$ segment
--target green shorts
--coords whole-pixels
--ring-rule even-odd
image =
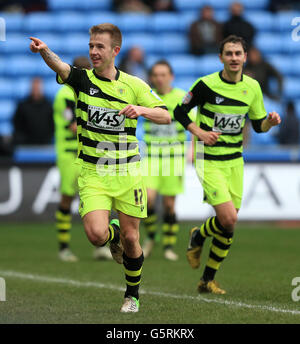
[[[147,195],[142,176],[141,174],[136,176],[128,175],[124,176],[120,175],[109,175],[101,176],[94,170],[82,167],[80,175],[78,179],[79,193],[80,199],[79,212],[81,217],[94,210],[109,210],[113,209],[134,217],[141,218],[147,218]]]
[[[175,161],[174,159],[170,159],[167,167],[164,163],[164,159],[149,159],[145,158],[143,161],[143,172],[146,188],[152,189],[158,191],[161,195],[168,196],[175,196],[184,192],[184,159],[179,158]]]
[[[78,185],[77,181],[80,173],[81,166],[76,163],[76,154],[70,153],[66,153],[64,154],[59,154],[57,158],[57,165],[60,175],[60,193],[64,195],[71,196],[75,196],[78,192]]]
[[[218,167],[209,161],[205,161],[205,166],[203,176],[203,181],[199,176],[199,171],[197,171],[198,176],[203,188],[204,195],[204,202],[206,202],[213,206],[221,204],[230,201],[232,201],[236,209],[240,209],[242,199],[243,189],[243,172],[244,168],[243,164],[239,164],[231,167]]]

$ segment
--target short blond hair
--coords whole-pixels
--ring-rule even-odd
[[[102,23],[104,24],[95,25],[91,27],[89,31],[90,35],[97,34],[109,33],[111,37],[112,42],[112,46],[113,48],[117,46],[121,47],[122,43],[122,34],[120,30],[116,25],[109,23]]]

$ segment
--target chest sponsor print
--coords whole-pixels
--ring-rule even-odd
[[[244,114],[225,114],[215,113],[214,118],[214,122],[213,131],[220,132],[226,134],[226,133],[231,134],[238,133],[241,131],[242,127],[243,120],[245,116]]]
[[[93,106],[89,105],[88,108],[88,126],[95,128],[108,130],[115,131],[124,131],[125,127],[125,120],[126,116],[124,115],[119,115],[119,110],[111,109],[100,107]]]

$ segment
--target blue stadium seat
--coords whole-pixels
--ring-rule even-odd
[[[87,1],[77,0],[70,0],[66,1],[56,0],[48,0],[48,5],[49,9],[53,11],[72,10],[84,10],[88,11],[95,10],[110,10],[112,1],[110,0],[91,0]]]
[[[295,41],[292,39],[291,32],[287,33],[282,34],[283,47],[282,48],[284,53],[290,54],[292,58],[295,54],[300,54],[300,41]],[[300,37],[300,34],[299,35]]]
[[[271,130],[265,133],[257,133],[253,130],[250,130],[250,139],[251,145],[273,145],[277,143],[277,140],[274,134],[274,131]]]
[[[214,16],[216,20],[220,22],[224,22],[228,20],[230,18],[230,14],[228,10],[227,9],[225,10],[218,10],[214,11]]]
[[[186,77],[182,77],[180,78],[176,78],[173,83],[174,87],[177,87],[182,89],[186,91],[188,91],[197,79],[198,78]]]
[[[0,54],[4,53],[9,54],[23,54],[29,52],[29,46],[30,42],[28,36],[27,36],[23,34],[7,34],[6,39],[6,41],[0,43]]]
[[[6,32],[9,33],[16,32],[20,32],[23,28],[23,22],[25,18],[25,15],[21,13],[17,13],[1,12],[0,15],[0,17],[4,19],[5,20]]]
[[[13,78],[13,88],[18,90],[18,91],[15,95],[15,100],[18,101],[22,99],[23,99],[29,95],[31,87],[31,78],[29,77],[21,77],[17,78]]]
[[[275,67],[279,72],[286,76],[289,76],[294,74],[294,71],[295,65],[289,55],[280,54],[280,55],[273,54],[266,58],[266,59],[269,63]]]
[[[49,78],[45,80],[44,85],[44,92],[46,97],[49,98],[50,101],[54,101],[53,100],[57,92],[61,86],[56,82],[55,78]]]
[[[283,106],[281,101],[276,101],[266,96],[264,96],[264,102],[265,108],[267,112],[268,113],[274,111],[282,115],[283,113]]]
[[[264,32],[273,31],[275,28],[277,23],[276,22],[276,17],[269,12],[265,11],[246,11],[244,17],[247,20],[260,32]]]
[[[12,77],[21,76],[32,76],[30,77],[37,75],[39,72],[39,62],[41,59],[41,57],[37,55],[30,56],[24,55],[16,55],[18,56],[13,56],[10,60],[10,66],[9,70],[5,73]]]
[[[285,99],[293,100],[293,101],[300,97],[300,87],[299,78],[293,78],[289,77],[291,78],[286,78],[284,81],[284,89],[283,94]]]
[[[80,55],[84,55],[88,56],[89,48],[88,44],[89,42],[89,35],[87,34],[81,34],[77,33],[79,34],[73,34],[65,35],[61,38],[64,43],[64,47],[63,52],[65,54],[72,54],[73,56]]]
[[[169,33],[171,34],[163,34],[161,35],[159,41],[159,45],[157,41],[156,43],[156,51],[161,54],[165,54],[166,56],[172,54],[184,54],[188,53],[189,50],[188,41],[185,34],[173,34]]]
[[[293,18],[298,17],[300,17],[300,12],[292,11],[285,11],[281,12],[278,12],[275,16],[275,20],[276,24],[274,28],[282,32],[291,33],[291,32],[295,27],[296,26],[292,26],[292,22]]]
[[[192,11],[190,10],[196,11],[203,6],[203,0],[174,0],[174,4],[176,9],[180,11]]]
[[[152,65],[156,62],[160,60],[166,59],[160,55],[153,55],[149,54],[145,56],[145,60],[146,66],[148,69],[151,68]]]
[[[125,51],[129,50],[130,48],[134,46],[138,46],[142,48],[146,53],[147,54],[151,54],[156,53],[158,47],[156,43],[155,36],[154,36],[150,34],[127,34],[127,35],[123,37],[123,48],[121,48]]]
[[[37,35],[39,39],[40,39],[45,42],[50,49],[56,53],[60,54],[61,53],[64,51],[64,47],[65,43],[63,40],[61,35],[59,34],[54,34],[48,33],[44,32],[46,33],[41,33]]]
[[[0,122],[11,121],[15,111],[16,103],[13,101],[7,100],[4,100],[0,101]],[[2,126],[2,123],[1,124]]]
[[[180,32],[184,30],[185,29],[184,24],[185,23],[181,20],[182,16],[178,14],[174,13],[170,13],[158,12],[160,13],[155,13],[152,17],[150,21],[151,28],[153,29],[156,34],[160,34],[166,32]]]
[[[286,43],[283,39],[282,35],[281,34],[269,33],[257,33],[256,37],[255,38],[255,44],[260,51],[264,54],[278,54],[282,52],[284,44]]]
[[[85,31],[88,32],[89,25],[89,21],[87,17],[79,12],[60,12],[56,17],[56,29],[60,32],[70,33],[77,32]]]
[[[209,74],[219,71],[223,69],[223,66],[219,59],[218,55],[214,54],[210,55],[211,54],[207,55],[206,55],[196,58],[196,72],[198,77]]]
[[[88,31],[91,26],[100,24],[101,23],[111,23],[117,25],[119,25],[120,19],[119,21],[120,15],[112,12],[106,12],[100,11],[102,12],[98,12],[92,11],[94,12],[89,12],[88,11],[87,16],[84,17],[88,20],[85,20],[85,27],[84,29]]]
[[[132,33],[140,34],[145,33],[148,31],[150,23],[151,23],[153,19],[152,16],[144,14],[136,13],[127,13],[119,15],[116,19],[117,21],[116,25],[117,24],[120,29],[124,34],[134,32]]]
[[[18,91],[13,89],[13,84],[10,78],[0,78],[0,99],[12,99],[14,95],[15,91],[16,92]]]
[[[0,135],[3,136],[11,136],[13,133],[13,127],[11,122],[10,121],[6,121],[6,122],[1,123],[0,128]]]
[[[168,60],[172,67],[174,71],[175,77],[193,77],[197,74],[196,65],[196,58],[192,56],[188,55],[181,55],[177,56],[169,56]]]
[[[199,16],[198,14],[199,13],[194,11],[190,11],[188,12],[184,12],[180,13],[180,19],[183,31],[188,32],[190,27],[193,22],[197,20]]]
[[[300,121],[300,100],[299,98],[296,102],[295,100],[295,106],[296,114]]]
[[[31,35],[32,32],[49,32],[53,31],[56,27],[57,23],[57,16],[53,14],[49,13],[41,12],[34,12],[36,13],[31,13],[26,15],[24,21],[23,30]]]

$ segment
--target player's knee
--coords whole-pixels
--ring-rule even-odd
[[[139,235],[138,231],[127,231],[127,232],[123,234],[124,244],[127,246],[134,246],[138,241],[139,243]]]
[[[95,246],[100,246],[104,244],[107,240],[108,233],[100,229],[102,228],[95,226],[88,226],[88,229],[86,226],[86,231],[89,241]]]
[[[235,213],[231,213],[233,214],[226,214],[226,215],[221,217],[219,220],[222,226],[229,232],[233,232],[236,224],[237,222],[237,214]]]

